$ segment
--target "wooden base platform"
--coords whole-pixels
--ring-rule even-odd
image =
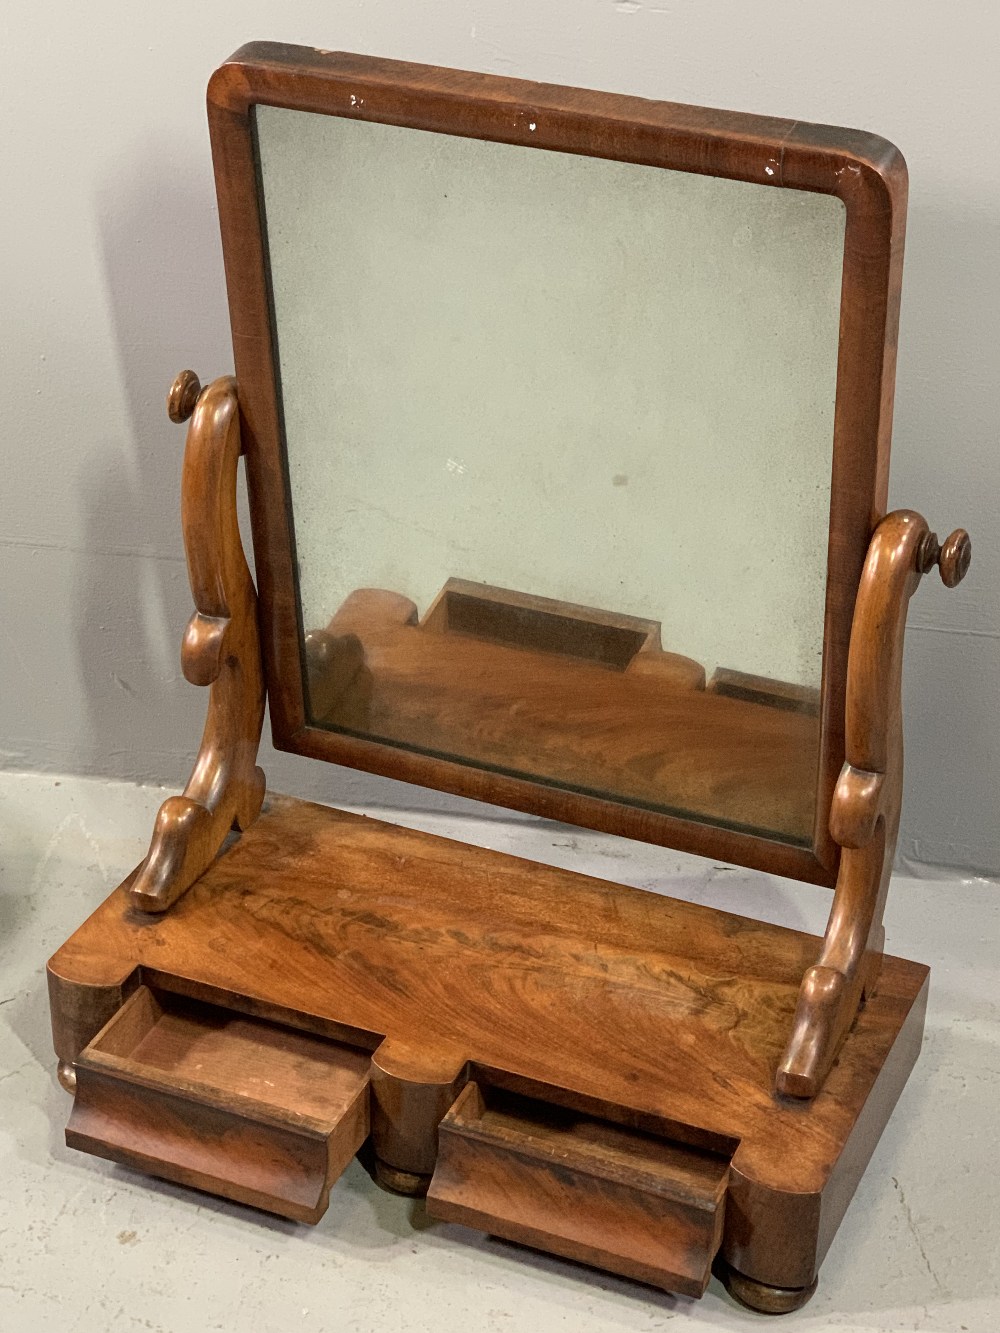
[[[878,992],[865,1006],[820,1094],[808,1102],[783,1100],[772,1091],[803,975],[820,949],[815,937],[273,795],[259,820],[230,846],[171,911],[156,918],[133,910],[122,885],[50,960],[49,975],[55,1050],[77,1095],[67,1137],[75,1146],[302,1220],[320,1217],[332,1182],[370,1134],[380,1180],[411,1192],[427,1189],[430,1212],[678,1291],[701,1294],[714,1261],[728,1266],[732,1289],[759,1308],[788,1309],[808,1299],[818,1268],[920,1048],[928,970],[886,956]]]

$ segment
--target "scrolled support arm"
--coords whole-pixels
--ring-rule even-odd
[[[128,891],[135,906],[147,912],[162,912],[171,906],[212,863],[232,827],[248,828],[260,810],[265,788],[264,775],[256,763],[264,710],[264,691],[257,623],[255,591],[241,543],[236,509],[237,467],[241,446],[236,385],[232,377],[219,378],[202,390],[192,372],[181,373],[168,396],[168,412],[178,422],[193,414],[187,437],[182,484],[182,523],[190,582],[196,608],[184,634],[181,655],[183,674],[192,683],[210,687],[208,712],[199,754],[183,795],[168,798],[158,812],[149,851]]]
[[[956,586],[967,570],[972,551],[967,533],[959,529],[941,546],[918,513],[899,509],[883,518],[872,537],[860,584],[852,626],[847,676],[845,762],[834,792],[830,817],[831,836],[843,848],[833,904],[820,957],[803,977],[791,1035],[777,1073],[776,1090],[783,1095],[800,1098],[816,1097],[864,998],[873,991],[880,970],[884,943],[883,913],[896,844],[901,800],[903,756],[901,685],[904,630],[909,600],[923,575],[936,564],[947,587]]]

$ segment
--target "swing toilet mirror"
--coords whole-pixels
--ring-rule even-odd
[[[427,1200],[428,1213],[689,1295],[702,1295],[716,1263],[733,1293],[757,1310],[786,1313],[810,1299],[820,1263],[920,1048],[928,968],[884,954],[883,916],[901,805],[901,654],[908,599],[934,565],[950,586],[964,577],[971,546],[960,529],[941,545],[918,513],[885,510],[906,189],[905,165],[893,146],[869,134],[300,48],[254,43],[213,75],[207,96],[237,372],[206,385],[182,371],[167,402],[173,420],[187,420],[181,516],[195,610],[181,646],[185,676],[209,689],[206,730],[186,788],[162,802],[144,861],[51,959],[47,970],[60,1079],[74,1093],[70,1145],[303,1222],[319,1220],[339,1172],[366,1143],[380,1184]],[[266,792],[256,759],[266,701],[278,748],[836,888],[823,941],[787,928]],[[257,587],[241,547],[236,498],[239,455],[245,454]]]
[[[209,97],[261,602],[262,647],[275,743],[281,748],[549,816],[832,884],[839,853],[827,827],[834,784],[843,763],[847,655],[854,601],[871,532],[884,510],[906,184],[901,156],[876,136],[535,85],[507,85],[500,79],[321,53],[285,60],[282,47],[263,47],[215,75]]]

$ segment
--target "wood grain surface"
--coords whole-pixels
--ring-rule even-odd
[[[430,1215],[474,1227],[691,1296],[703,1295],[721,1239],[729,1160],[574,1113],[555,1114],[544,1104],[483,1088],[471,1081],[439,1126],[439,1158],[427,1196]]]
[[[320,636],[310,633],[310,697],[317,723],[498,771],[711,822],[810,846],[819,756],[818,717],[761,702],[717,692],[698,663],[661,649],[659,625],[620,626],[630,637],[618,669],[608,663],[615,650],[604,635],[585,652],[579,633],[559,633],[556,612],[547,610],[545,649],[516,642],[514,625],[496,613],[512,604],[506,590],[479,591],[476,615],[464,607],[456,629],[438,601],[418,625],[415,604],[393,591],[361,588],[348,597]],[[585,623],[582,608],[569,608],[560,616],[564,624],[606,629],[597,618]],[[519,624],[520,637],[536,644],[540,636]]]
[[[803,978],[794,1026],[778,1072],[777,1087],[788,1096],[814,1097],[853,1023],[860,1003],[874,992],[881,970],[884,944],[883,916],[895,854],[901,805],[903,777],[902,676],[905,623],[909,601],[925,571],[939,563],[946,586],[956,586],[968,568],[972,553],[967,534],[959,529],[941,546],[919,513],[898,509],[881,520],[872,538],[856,603],[849,659],[846,722],[846,758],[834,795],[830,816],[831,834],[844,849],[822,952]]]
[[[202,390],[190,370],[176,377],[167,408],[176,420],[193,411],[186,443],[182,485],[182,523],[189,578],[196,609],[184,634],[181,657],[185,677],[193,684],[210,686],[208,711],[199,753],[183,795],[169,797],[159,810],[147,856],[130,890],[138,906],[147,911],[165,911],[209,866],[233,826],[246,829],[257,816],[265,790],[264,773],[256,765],[265,701],[258,632],[256,594],[240,539],[236,502],[238,460],[242,451],[236,384],[232,377],[222,377]]]
[[[468,1079],[719,1155],[731,1161],[722,1254],[745,1276],[780,1286],[804,1287],[811,1281],[919,1049],[927,968],[886,957],[878,992],[861,1011],[847,1046],[815,1100],[805,1104],[776,1097],[772,1085],[793,1016],[801,977],[821,947],[815,937],[328,809],[274,797],[254,826],[229,848],[169,914],[154,918],[131,908],[127,880],[54,956],[49,965],[57,1055],[72,1063],[97,1032],[96,1018],[138,983],[292,1026],[374,1054],[382,1094],[372,1098],[372,1131],[393,1169],[425,1175],[436,1161],[436,1126]]]
[[[957,532],[940,547],[916,514],[884,521],[906,195],[906,165],[890,143],[852,131],[279,45],[244,47],[212,77],[208,100],[238,381],[178,381],[170,403],[178,417],[192,409],[183,521],[197,609],[183,651],[188,679],[213,685],[208,725],[189,789],[162,807],[149,856],[48,963],[55,1051],[76,1098],[67,1138],[78,1147],[293,1218],[316,1220],[337,1174],[370,1134],[379,1178],[410,1192],[430,1186],[431,1211],[680,1291],[702,1291],[713,1259],[727,1264],[734,1290],[763,1310],[801,1305],[920,1049],[928,969],[884,954],[881,920],[902,777],[899,690],[904,608],[920,574],[936,562],[950,587],[968,568],[969,538]],[[581,631],[579,615],[508,602],[484,613],[458,588],[417,628],[402,597],[378,607],[382,627],[343,618],[306,636],[299,615],[263,217],[254,160],[254,105],[262,103],[836,195],[846,211],[822,687],[817,707],[786,690],[780,709],[762,699],[760,682],[724,678],[706,688],[697,664],[668,661],[647,622]],[[278,747],[564,820],[838,886],[825,939],[275,796],[255,823],[264,783],[254,763],[266,681]],[[235,519],[235,466],[245,448],[260,595],[259,618]],[[633,754],[614,752],[641,713],[650,735]],[[512,684],[526,701],[522,735],[509,727]],[[608,680],[627,681],[635,696],[610,708]],[[321,681],[324,707],[307,709],[306,680]],[[531,623],[532,644],[511,642],[512,626]]]
[[[176,997],[155,995],[141,985],[77,1059],[75,1104],[66,1133],[67,1145],[302,1222],[316,1222],[326,1209],[330,1188],[369,1134],[368,1060],[363,1052],[295,1030]]]

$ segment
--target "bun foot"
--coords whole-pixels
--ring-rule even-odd
[[[427,1192],[431,1176],[403,1171],[388,1164],[377,1157],[374,1162],[374,1177],[377,1184],[389,1192],[410,1197],[423,1197]]]
[[[811,1284],[802,1288],[789,1288],[773,1286],[748,1277],[720,1261],[716,1270],[718,1276],[732,1296],[743,1305],[759,1313],[778,1315],[792,1312],[799,1309],[807,1303],[816,1291],[819,1278],[815,1278]]]
[[[75,1067],[71,1062],[65,1061],[59,1061],[57,1067],[57,1077],[60,1084],[70,1095],[75,1095],[77,1082]]]

